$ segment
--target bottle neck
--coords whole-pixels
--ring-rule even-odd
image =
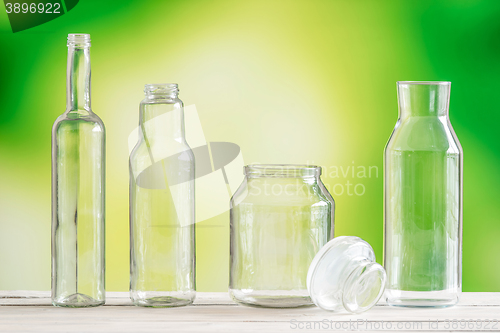
[[[398,82],[399,119],[404,119],[410,117],[437,117],[448,116],[449,107],[450,89],[451,85],[450,82],[431,82],[427,83],[423,82]]]
[[[147,98],[141,103],[139,123],[144,139],[151,141],[151,143],[154,141],[164,142],[163,140],[173,139],[179,141],[185,141],[184,124],[184,115],[182,102],[178,99],[174,100],[163,100],[159,99],[153,100]]]
[[[91,111],[90,100],[90,82],[91,78],[90,61],[90,46],[72,45],[68,45],[67,81],[67,111]]]

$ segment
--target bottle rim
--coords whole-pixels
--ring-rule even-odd
[[[161,83],[159,84],[145,84],[144,92],[146,96],[151,95],[172,95],[176,96],[179,93],[178,84],[174,83]]]
[[[67,41],[67,46],[80,47],[90,47],[91,45],[91,41],[90,34],[79,33],[76,33],[72,34],[68,34]]]
[[[294,178],[317,177],[321,175],[321,167],[313,165],[285,164],[251,164],[244,167],[244,175],[248,177],[290,178]]]

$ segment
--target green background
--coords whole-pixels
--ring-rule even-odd
[[[180,87],[180,96],[186,105],[196,104],[207,140],[233,142],[240,145],[246,163],[315,163],[326,167],[323,178],[336,200],[336,235],[357,235],[371,243],[381,262],[383,241],[383,195],[382,161],[383,150],[397,119],[396,80],[452,80],[450,118],[464,150],[463,291],[500,291],[498,256],[500,252],[500,174],[498,167],[500,160],[500,1],[276,1],[101,1],[82,0],[71,11],[48,23],[13,34],[2,4],[0,13],[0,289],[50,290],[50,137],[52,122],[65,110],[66,38],[68,33],[90,33],[92,38],[92,108],[103,119],[107,129],[107,168],[106,283],[109,291],[129,290],[128,188],[128,135],[138,124],[138,106],[145,83],[177,82]],[[199,291],[226,291],[228,282],[229,217],[227,212],[197,225],[197,286]],[[378,167],[378,174],[364,178],[340,171],[352,167]],[[348,194],[347,181],[365,191],[363,195]]]

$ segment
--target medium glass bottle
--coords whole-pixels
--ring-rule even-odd
[[[105,303],[105,130],[103,122],[90,108],[90,34],[69,34],[68,40],[67,91],[67,109],[54,123],[52,131],[52,303],[57,306],[76,307],[98,306]]]
[[[449,120],[450,82],[398,82],[399,118],[385,149],[384,189],[385,195],[385,222],[384,263],[388,280],[386,294],[388,304],[397,306],[440,307],[457,304],[461,291],[462,184],[462,149]]]
[[[307,273],[314,256],[334,235],[334,202],[320,178],[321,168],[314,166],[290,165],[249,165],[244,168],[245,179],[232,198],[230,206],[230,278],[229,291],[233,300],[242,304],[266,307],[296,307],[312,304],[307,288]]]
[[[140,103],[139,131],[139,139],[130,156],[130,296],[134,305],[157,307],[170,307],[186,305],[192,303],[195,297],[195,226],[194,185],[195,171],[194,156],[185,139],[183,102],[178,98],[178,84],[149,84],[145,86],[146,98]]]

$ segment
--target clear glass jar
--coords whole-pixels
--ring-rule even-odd
[[[67,90],[67,109],[54,123],[52,131],[52,303],[57,306],[76,307],[86,307],[102,305],[105,301],[105,129],[102,120],[91,110],[90,101],[90,34],[69,34],[68,39]]]
[[[398,82],[399,118],[385,149],[384,189],[385,195],[385,239],[384,264],[388,278],[386,293],[387,301],[389,305],[436,307],[449,306],[457,303],[461,292],[462,210],[462,149],[449,120],[450,82]]]
[[[249,165],[244,168],[245,180],[231,199],[230,220],[230,278],[229,293],[236,302],[248,305],[267,307],[295,307],[313,304],[307,290],[307,273],[314,256],[334,235],[334,201],[320,179],[321,168],[314,166],[292,165]]]
[[[130,296],[134,305],[157,307],[165,307],[182,306],[192,303],[195,297],[195,255],[194,156],[185,139],[183,102],[178,98],[178,84],[150,84],[145,87],[146,98],[140,103],[139,139],[130,156],[130,256],[131,260],[130,281]]]

